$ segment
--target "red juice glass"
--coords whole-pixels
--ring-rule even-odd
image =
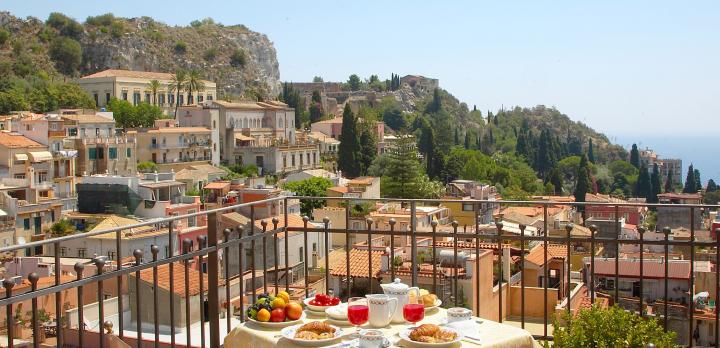
[[[356,331],[355,335],[359,338],[360,326],[368,322],[369,318],[369,308],[367,303],[367,299],[363,297],[353,297],[348,299],[348,307],[347,311],[348,315],[348,321],[356,327]]]
[[[403,306],[403,316],[406,321],[411,323],[413,327],[417,322],[418,322],[424,319],[424,315],[425,311],[424,305],[418,295],[414,298],[411,298],[408,303]]]

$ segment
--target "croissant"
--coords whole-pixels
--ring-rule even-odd
[[[296,331],[295,336],[296,339],[309,340],[317,340],[319,339],[319,335],[317,333],[310,331]]]
[[[439,342],[449,342],[454,340],[457,338],[457,334],[455,332],[447,330],[439,330],[434,336],[435,339]]]
[[[409,338],[414,341],[419,341],[420,337],[427,336],[433,337],[440,330],[439,326],[432,324],[423,324],[418,327],[410,332]],[[423,342],[425,341],[420,341]]]
[[[317,334],[328,333],[334,333],[335,329],[326,323],[318,321],[314,321],[303,325],[296,330],[296,333],[307,331],[313,332]]]

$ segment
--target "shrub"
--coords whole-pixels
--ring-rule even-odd
[[[179,54],[183,54],[186,53],[187,49],[187,45],[185,42],[181,41],[177,41],[174,46],[174,51]]]
[[[234,51],[230,57],[230,65],[237,68],[244,67],[246,63],[246,59],[247,59],[245,51],[241,49],[238,49]]]
[[[73,234],[76,230],[74,226],[66,219],[62,219],[52,225],[50,229],[53,235],[57,237],[62,236]]]
[[[106,13],[106,14],[95,16],[91,16],[87,17],[86,22],[88,24],[98,26],[109,26],[113,23],[114,23],[116,19],[112,13]]]
[[[125,33],[125,27],[123,23],[119,21],[115,21],[110,25],[110,29],[109,29],[111,36],[115,38],[119,38],[123,36]]]
[[[60,35],[74,38],[78,39],[84,30],[82,26],[78,22],[71,18],[63,14],[56,12],[52,12],[49,16],[46,22],[47,25],[52,27],[57,30]]]
[[[137,170],[143,173],[149,173],[153,172],[157,170],[157,165],[153,162],[142,162],[137,165]]]
[[[8,43],[8,41],[10,37],[10,32],[4,29],[0,29],[0,46],[4,46],[7,41]]]
[[[216,59],[218,52],[217,48],[213,47],[208,49],[204,52],[203,57],[206,61],[213,61]]]
[[[52,41],[50,49],[50,57],[54,60],[58,70],[68,75],[73,74],[79,66],[82,59],[82,49],[80,45],[77,41],[67,37],[59,37]]]
[[[649,343],[653,343],[657,347],[674,347],[675,332],[665,332],[655,319],[642,317],[616,306],[606,309],[594,306],[590,309],[581,309],[575,317],[566,313],[563,318],[566,323],[566,327],[561,327],[557,321],[553,324],[554,328],[554,347],[560,348],[573,347],[644,347]]]

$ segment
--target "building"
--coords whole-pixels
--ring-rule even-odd
[[[526,286],[543,288],[546,284],[548,288],[553,288],[558,289],[558,300],[567,290],[567,274],[569,271],[567,263],[568,249],[566,245],[552,244],[547,244],[547,261],[545,258],[546,248],[542,243],[535,247],[525,256],[522,271],[524,275]]]
[[[173,91],[170,87],[174,75],[169,73],[122,70],[118,69],[108,69],[81,78],[77,82],[95,101],[97,107],[106,107],[112,98],[128,101],[136,105],[142,102],[154,104],[164,107],[174,107],[176,103],[182,105],[201,103],[205,100],[214,100],[217,96],[216,84],[212,81],[202,80],[205,89],[196,93],[192,96],[188,96],[186,91]],[[148,88],[151,80],[158,80],[161,86],[156,95]]]
[[[304,180],[317,177],[321,178],[325,178],[333,182],[333,186],[344,186],[347,182],[347,180],[343,178],[338,174],[322,169],[312,169],[310,170],[306,170],[293,173],[289,175],[285,178],[285,182],[287,183]]]
[[[465,201],[474,200],[494,201],[500,198],[496,188],[490,185],[485,185],[469,180],[454,180],[446,185],[446,194],[451,198],[457,198],[457,202],[444,202],[443,205],[449,208],[452,213],[452,219],[456,221],[461,225],[476,225],[476,215],[478,224],[485,224],[490,223],[494,220],[493,216],[499,212],[499,205],[491,203],[480,203],[476,205]]]
[[[343,117],[339,116],[334,118],[313,123],[311,126],[311,132],[323,134],[337,140],[339,140],[342,130],[342,123]],[[384,130],[385,126],[384,122],[376,121],[372,128],[377,139],[384,139],[385,134]],[[383,146],[379,146],[381,142],[378,142],[378,154],[380,154]],[[362,124],[363,119],[358,118],[357,122]]]
[[[137,162],[151,162],[159,164],[175,164],[183,162],[211,162],[219,165],[219,154],[217,150],[213,151],[210,128],[201,127],[178,127],[175,120],[161,119],[155,121],[155,127],[138,129],[136,134],[138,154]]]
[[[692,216],[691,209],[687,207],[677,206],[661,206],[657,208],[657,224],[658,228],[662,228],[666,227],[675,228],[683,227],[690,228],[694,223],[694,229],[699,230],[702,226],[702,219],[700,209],[694,209]],[[686,193],[663,193],[658,195],[659,203],[664,204],[682,205],[683,204],[702,204],[702,195],[698,193],[684,194]]]
[[[648,170],[651,175],[655,164],[657,164],[661,177],[661,182],[664,184],[667,180],[668,176],[672,175],[672,182],[677,185],[682,183],[682,159],[661,159],[659,155],[651,149],[647,148],[639,151],[641,165],[645,165],[648,169]]]
[[[619,215],[617,218],[621,218],[630,224],[637,225],[641,224],[646,208],[639,206],[618,206],[617,211]],[[588,204],[585,208],[585,215],[586,219],[593,218],[610,220],[615,218],[616,207],[612,205],[592,205]],[[624,200],[607,195],[599,194],[594,194],[588,193],[586,196],[586,202],[613,203],[623,204],[628,202]]]
[[[117,134],[112,113],[102,112],[69,110],[61,112],[60,116],[64,121],[66,134],[63,147],[77,151],[75,174],[79,176],[96,174],[133,175],[137,173],[137,163],[136,140],[132,134],[123,135]]]
[[[439,88],[439,79],[430,78],[419,75],[407,75],[400,78],[401,85],[405,84],[413,88],[417,88],[423,91],[430,92],[434,91],[435,89]]]

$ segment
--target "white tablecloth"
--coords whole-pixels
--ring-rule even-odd
[[[464,340],[456,347],[481,347],[485,348],[500,347],[533,348],[534,341],[530,333],[522,329],[508,325],[502,324],[484,319],[480,319],[479,333],[474,335],[482,338],[481,342],[473,342]],[[280,336],[280,329],[269,329],[250,322],[246,322],[232,330],[226,337],[224,341],[224,348],[231,348],[250,347],[255,348],[288,347],[300,347],[285,339]],[[411,344],[400,339],[398,333],[408,325],[406,324],[394,324],[389,327],[381,329],[390,340],[392,346],[411,347]],[[419,323],[426,323],[440,324],[446,316],[445,309],[436,309],[427,313],[424,320]],[[355,328],[349,325],[339,325],[334,321],[329,321],[330,324],[342,327],[345,332],[350,333],[354,332]],[[303,322],[326,320],[321,316],[309,315]],[[339,340],[330,345],[338,344]]]

